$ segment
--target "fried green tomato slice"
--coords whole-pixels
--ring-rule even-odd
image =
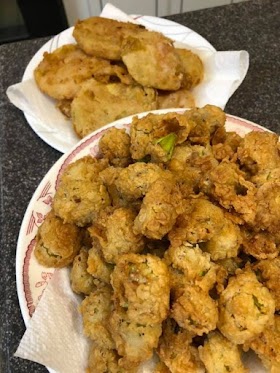
[[[242,362],[241,357],[241,352],[238,346],[230,341],[217,331],[215,331],[208,334],[203,346],[199,346],[199,355],[204,364],[206,368],[207,372],[212,373],[249,373],[249,370],[245,368]]]
[[[187,89],[191,89],[198,85],[203,79],[204,75],[204,68],[203,63],[199,56],[191,51],[187,49],[176,48],[176,52],[179,56],[180,62],[182,66],[183,78],[181,86]]]
[[[275,302],[268,289],[257,280],[256,274],[248,270],[237,272],[237,275],[230,278],[228,285],[221,294],[219,300],[219,318],[218,327],[222,334],[232,342],[236,344],[242,344],[252,340],[273,322],[275,307]]]
[[[184,88],[174,91],[158,91],[157,106],[158,109],[173,108],[191,108],[195,107],[195,99],[193,94],[188,90]]]
[[[124,38],[130,35],[134,35],[145,30],[143,26],[138,25],[128,22],[122,22],[111,19],[100,17],[91,17],[84,20],[78,20],[74,27],[73,35],[81,49],[90,55],[111,60],[121,60],[122,43]]]
[[[126,66],[131,76],[140,84],[144,86],[164,90],[176,90],[180,88],[182,83],[183,75],[179,57],[177,54],[175,49],[172,44],[171,40],[159,33],[151,31],[144,31],[140,33],[126,37],[123,42],[122,49],[122,60]]]
[[[53,202],[53,208],[55,213],[66,223],[72,223],[82,227],[93,222],[99,211],[109,205],[111,202],[106,188],[98,177],[100,171],[104,169],[107,165],[107,162],[103,160],[98,160],[90,156],[86,156],[68,165],[61,177]]]
[[[52,209],[47,215],[44,221],[38,230],[36,237],[36,244],[34,252],[36,258],[40,264],[46,267],[52,267],[59,268],[70,265],[81,248],[83,235],[81,230],[76,225],[69,223],[63,223],[62,219],[61,219],[55,215]]]
[[[114,299],[115,305],[125,310],[129,319],[134,320],[141,324],[153,324],[162,322],[167,316],[169,308],[170,281],[167,266],[160,258],[149,254],[145,255],[131,253],[120,256],[111,276],[111,281],[114,291]]]
[[[128,85],[121,83],[114,83],[104,84],[94,79],[88,79],[82,86],[78,93],[73,100],[71,107],[71,116],[74,129],[78,136],[82,138],[97,129],[104,125],[124,117],[145,111],[156,109],[156,93],[155,89],[143,87],[139,85]]]
[[[106,285],[107,286],[101,286],[87,296],[85,298],[82,302],[80,307],[80,311],[82,316],[83,324],[83,329],[84,335],[88,337],[92,340],[99,346],[103,348],[112,349],[116,346],[115,345],[108,327],[108,323],[111,312],[113,307],[112,300],[112,292],[110,287]]]

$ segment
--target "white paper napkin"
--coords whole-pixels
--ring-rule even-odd
[[[177,41],[174,46],[190,49],[199,55],[204,63],[205,71],[204,81],[194,89],[194,95],[197,107],[201,107],[207,104],[217,105],[223,109],[231,96],[240,85],[246,76],[249,65],[249,55],[247,51],[214,51],[203,46],[196,45],[195,47],[191,45],[191,39],[188,45]],[[12,103],[26,114],[32,118],[32,127],[45,141],[59,150],[64,152],[70,150],[79,140],[73,129],[71,124],[55,106],[54,101],[42,93],[37,87],[33,77],[29,80],[12,85],[7,90],[7,96]],[[101,16],[114,19],[136,23],[142,23],[141,17],[137,21],[120,10],[108,2],[102,11]],[[60,42],[64,41],[65,44],[74,42],[71,32],[66,37],[63,33],[59,35]],[[158,30],[156,25],[149,24],[149,28]],[[55,44],[58,43],[58,37]]]

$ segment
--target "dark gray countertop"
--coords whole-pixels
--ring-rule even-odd
[[[13,43],[0,46],[0,112],[1,166],[0,171],[1,189],[1,227],[0,266],[1,280],[0,291],[1,307],[0,320],[1,366],[0,371],[5,373],[46,372],[45,368],[37,364],[12,357],[25,330],[19,307],[16,290],[15,261],[17,238],[23,216],[34,191],[43,177],[61,154],[46,144],[32,131],[21,112],[8,102],[5,92],[8,86],[20,81],[26,67],[32,56],[49,38],[43,38],[34,40]],[[229,101],[226,108],[227,112],[258,123],[276,132],[280,133],[280,33],[280,0],[251,0],[246,2],[171,16],[167,18],[185,25],[202,35],[218,50],[247,50],[250,55],[250,65],[248,73],[243,83]]]

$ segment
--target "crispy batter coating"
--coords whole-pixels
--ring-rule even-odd
[[[93,343],[90,349],[89,357],[88,361],[88,365],[86,373],[109,373],[107,372],[116,373],[122,373],[122,369],[118,365],[118,361],[119,357],[116,350],[103,348]]]
[[[163,333],[159,341],[157,352],[160,358],[169,369],[173,373],[200,373],[204,371],[202,362],[197,358],[197,353],[195,347],[191,345],[192,338],[189,332],[180,328],[173,319],[167,319],[164,325],[163,329]]]
[[[99,211],[109,205],[111,202],[106,188],[98,177],[99,172],[107,166],[107,162],[104,160],[98,160],[90,156],[86,156],[67,166],[62,176],[53,201],[53,207],[55,214],[59,216],[65,223],[72,223],[80,226],[84,226],[91,223],[97,215]]]
[[[117,167],[127,167],[131,163],[130,148],[130,134],[126,133],[125,129],[121,129],[114,127],[107,130],[101,138],[99,142],[99,152],[103,158],[108,159],[110,165]]]
[[[135,162],[137,163],[132,164],[125,168],[116,168],[110,167],[104,170],[100,175],[101,179],[107,187],[113,185],[114,185],[120,195],[124,198],[130,201],[135,201],[145,196],[153,182],[160,178],[167,177],[171,174],[167,171],[163,170],[160,166],[156,164],[140,162]]]
[[[81,49],[83,49],[87,54],[112,60],[121,60],[121,54],[123,39],[130,35],[134,35],[145,30],[143,26],[138,25],[128,22],[122,22],[101,17],[91,17],[86,19],[77,21],[74,28],[73,35]]]
[[[278,167],[276,168],[271,170],[269,169],[265,169],[257,173],[256,175],[252,176],[251,181],[258,187],[269,181],[280,181],[280,167]]]
[[[54,212],[52,209],[46,216],[42,224],[39,228],[36,237],[36,245],[34,250],[34,254],[38,262],[45,267],[54,267],[59,268],[70,265],[81,248],[83,235],[81,230],[76,225],[68,223],[64,223],[59,217],[55,216]]]
[[[71,269],[70,276],[71,287],[74,292],[78,294],[84,294],[88,295],[95,290],[97,285],[99,285],[99,281],[94,278],[87,270],[88,264],[87,265],[88,255],[88,250],[84,247],[82,247],[78,255],[74,258],[73,265]]]
[[[99,82],[95,79],[88,79],[82,86],[78,93],[73,100],[71,106],[71,114],[73,127],[78,136],[82,138],[102,126],[121,118],[144,111],[152,110],[156,108],[156,91],[152,88],[143,87],[139,85],[128,85],[121,83],[112,83],[106,84]]]
[[[239,216],[246,222],[253,225],[256,213],[256,189],[253,183],[247,181],[244,174],[235,163],[229,162],[225,160],[220,163],[201,180],[201,190],[208,195],[215,199],[223,207],[231,212],[235,212]]]
[[[88,251],[87,270],[93,277],[99,280],[108,284],[110,284],[110,278],[113,268],[114,267],[110,264],[105,262],[104,258],[101,252],[101,250],[96,243],[95,243],[93,247]]]
[[[265,132],[252,131],[245,135],[244,140],[241,145],[238,149],[238,156],[240,163],[244,166],[253,174],[255,174],[260,171],[269,169],[270,170],[279,167],[280,158],[277,146],[279,140],[277,135],[273,133]]]
[[[219,319],[218,326],[223,335],[235,344],[242,344],[252,340],[273,322],[273,317],[275,309],[275,302],[268,289],[259,282],[255,274],[251,271],[243,271],[237,272],[236,276],[231,277],[227,287],[221,294],[219,300]]]
[[[202,61],[199,56],[191,51],[186,49],[176,48],[176,52],[179,56],[180,61],[182,68],[183,74],[183,78],[181,86],[187,89],[191,89],[198,85],[203,79],[204,75],[204,67]]]
[[[237,156],[237,150],[241,145],[244,140],[241,136],[234,132],[227,132],[225,128],[223,127],[217,129],[212,138],[212,147],[213,153],[216,159],[220,161],[226,159],[235,160]]]
[[[212,262],[208,253],[202,251],[198,246],[194,246],[186,242],[181,245],[176,247],[170,246],[164,256],[164,260],[168,267],[170,273],[171,283],[171,290],[175,298],[178,298],[184,291],[185,284],[191,284],[199,286],[203,290],[207,292],[214,286],[216,279],[217,266]]]
[[[182,88],[175,91],[158,91],[157,104],[157,109],[174,108],[191,108],[195,107],[195,100],[193,95],[188,89]]]
[[[278,256],[279,252],[279,248],[277,244],[274,236],[267,232],[263,231],[258,233],[245,230],[242,231],[243,238],[242,247],[243,245],[243,250],[246,254],[250,255],[259,260],[266,259],[272,259]]]
[[[143,235],[134,233],[133,228],[134,221],[137,215],[135,211],[129,208],[122,207],[120,208],[108,208],[102,211],[101,212],[93,225],[88,229],[93,239],[97,240],[102,251],[105,261],[109,263],[116,263],[120,255],[131,252],[134,253],[139,253],[144,249],[145,241]]]
[[[204,364],[206,368],[207,372],[212,373],[249,373],[249,370],[245,368],[242,362],[241,357],[241,353],[237,345],[226,339],[223,335],[216,331],[215,331],[208,334],[203,346],[199,346],[199,355]]]
[[[269,372],[274,373],[279,372],[280,366],[280,316],[275,314],[273,325],[266,328],[264,330],[259,336],[248,344],[244,347],[246,351],[250,347],[260,358],[264,364],[269,370]]]
[[[152,162],[156,162],[156,163],[169,161],[172,155],[172,151],[174,146],[183,142],[186,140],[193,124],[189,123],[185,115],[174,113],[161,114],[163,115],[149,114],[142,118],[133,118],[130,130],[131,142],[131,154],[133,159],[138,160],[146,159],[144,157],[150,157]],[[169,138],[166,136],[170,136],[170,143],[165,144],[164,140]]]
[[[193,244],[210,240],[215,235],[219,234],[223,227],[224,223],[224,215],[222,209],[204,198],[194,198],[186,201],[186,206],[185,210],[178,218],[175,225],[169,232],[168,236],[172,246],[179,246],[187,241]]]
[[[153,324],[162,322],[167,316],[169,308],[170,281],[167,266],[160,258],[149,254],[144,255],[131,253],[120,256],[111,276],[111,281],[114,291],[114,297],[115,305],[126,310],[127,316],[130,320],[134,320],[141,324]]]
[[[279,284],[280,274],[280,257],[278,257],[273,259],[261,260],[252,266],[253,271],[255,272],[258,278],[269,290],[275,301],[276,310],[280,311],[280,288]]]
[[[56,104],[56,106],[61,112],[63,114],[68,118],[71,118],[71,107],[72,99],[65,99],[61,100],[58,100]]]
[[[149,324],[143,324],[138,321],[138,319],[129,319],[126,312],[119,308],[118,310],[114,310],[111,314],[109,322],[110,324],[110,329],[119,355],[123,356],[118,363],[125,369],[136,367],[142,362],[152,357],[154,348],[157,347],[159,338],[162,332],[161,323]]]
[[[132,77],[142,86],[151,87],[163,90],[178,90],[181,86],[183,75],[179,56],[177,54],[175,49],[172,44],[171,40],[159,33],[152,31],[145,31],[125,37],[122,47],[122,59]]]
[[[181,296],[176,299],[172,306],[171,313],[171,317],[175,319],[179,326],[185,329],[191,333],[200,336],[213,330],[216,328],[218,320],[218,309],[216,301],[212,299],[209,295],[198,286],[186,284],[184,288],[184,291]]]
[[[112,297],[112,292],[110,286],[101,286],[87,296],[85,298],[82,302],[80,307],[80,311],[82,315],[83,323],[83,330],[85,335],[95,342],[99,347],[107,349],[111,349],[115,348],[115,345],[108,327],[108,323],[109,319],[112,309],[113,304],[111,299]]]
[[[140,233],[149,238],[154,239],[161,239],[169,232],[175,223],[178,215],[182,213],[184,209],[184,202],[179,188],[173,179],[167,178],[159,178],[150,187],[143,200],[139,213],[134,221],[133,230],[135,234]]]

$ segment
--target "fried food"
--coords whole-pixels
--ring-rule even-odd
[[[208,373],[225,373],[229,372],[236,373],[249,373],[249,370],[245,368],[241,359],[241,353],[238,346],[227,339],[223,335],[216,331],[215,331],[208,334],[203,346],[199,346],[199,355],[206,368]]]
[[[82,138],[97,129],[106,124],[127,116],[145,111],[156,109],[156,91],[152,88],[148,88],[137,85],[128,85],[121,83],[112,83],[106,84],[99,82],[95,79],[89,79],[84,83],[71,104],[71,116],[74,129],[77,135]]]
[[[268,289],[259,282],[255,274],[251,271],[242,271],[229,279],[229,283],[225,290],[221,294],[219,300],[219,316],[218,327],[222,334],[232,342],[236,344],[242,344],[254,339],[259,334],[267,327],[272,324],[275,310],[275,302]]]
[[[181,85],[181,87],[189,90],[193,88],[199,84],[203,80],[204,72],[204,67],[202,61],[198,55],[187,49],[176,48],[176,53],[178,54],[181,66],[182,66],[183,78]]]
[[[86,53],[93,56],[113,60],[121,60],[121,56],[123,40],[130,35],[136,35],[146,30],[143,26],[134,24],[129,22],[122,22],[101,17],[91,17],[86,19],[77,21],[74,27],[73,36],[82,50]]]
[[[87,270],[89,274],[90,274],[96,279],[108,284],[110,284],[110,278],[113,268],[113,266],[105,261],[100,248],[95,244],[88,252],[87,266]]]
[[[190,108],[195,107],[195,100],[193,94],[188,90],[184,88],[173,91],[158,91],[157,104],[157,109],[174,108]]]
[[[66,223],[72,223],[80,226],[84,226],[91,223],[97,215],[99,211],[109,205],[111,202],[107,191],[101,180],[98,177],[99,172],[107,166],[107,162],[103,160],[97,160],[91,156],[87,156],[78,160],[67,167],[62,176],[53,201],[53,207],[55,214],[61,218]]]
[[[264,231],[257,233],[253,231],[243,230],[242,232],[243,238],[242,242],[243,250],[246,254],[250,255],[259,260],[266,259],[271,259],[276,258],[279,254],[279,248],[274,236],[269,233]]]
[[[120,208],[107,208],[100,213],[94,224],[90,227],[88,229],[92,238],[98,242],[104,258],[107,263],[117,263],[118,259],[122,254],[131,253],[140,253],[144,248],[145,243],[144,236],[133,231],[133,226],[137,213],[131,209],[122,207]]]
[[[39,228],[36,237],[36,245],[34,250],[34,254],[38,262],[45,267],[51,267],[60,268],[70,265],[81,248],[83,235],[81,230],[76,225],[69,223],[64,224],[62,220],[56,216],[52,209],[47,215],[41,226]]]
[[[126,310],[127,317],[131,320],[136,320],[141,324],[150,324],[161,323],[167,316],[169,305],[170,283],[168,269],[164,262],[159,258],[150,254],[144,255],[131,253],[120,256],[111,276],[111,281],[114,291],[114,301],[117,308],[121,307]]]

